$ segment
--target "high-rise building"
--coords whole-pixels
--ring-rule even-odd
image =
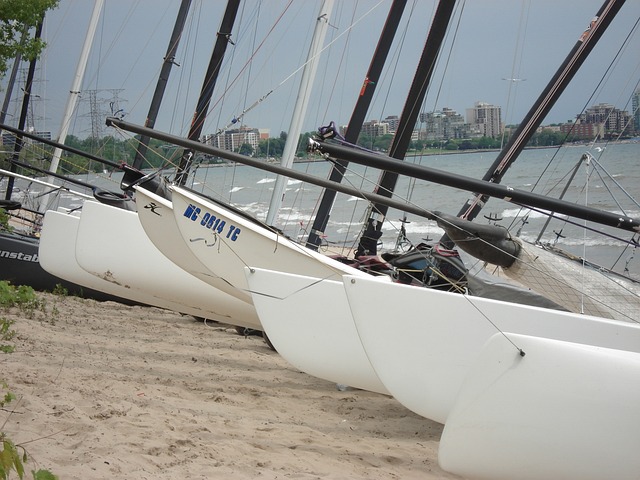
[[[451,109],[444,107],[441,111],[429,112],[420,114],[420,121],[424,126],[422,138],[425,140],[443,140],[469,138],[470,134],[469,125],[465,123],[464,117]]]
[[[466,117],[467,123],[471,124],[472,128],[477,129],[481,135],[493,138],[497,138],[501,136],[503,131],[503,127],[501,117],[501,107],[492,105],[482,102],[476,102],[473,108],[466,109]]]
[[[589,124],[596,123],[600,123],[604,125],[605,134],[620,134],[624,132],[629,133],[634,129],[633,120],[628,112],[620,110],[609,104],[602,103],[594,106],[590,107],[583,113],[578,116],[578,121]]]
[[[632,112],[634,123],[634,127],[636,132],[640,132],[640,87],[634,93],[632,97]]]
[[[204,143],[225,150],[237,152],[243,144],[250,144],[254,151],[257,150],[259,142],[261,139],[261,134],[260,130],[255,128],[241,127],[242,128],[230,130],[217,134],[204,135]]]
[[[376,137],[388,134],[390,129],[389,128],[389,124],[385,122],[381,122],[377,120],[371,120],[363,123],[361,133],[367,135],[371,137]]]

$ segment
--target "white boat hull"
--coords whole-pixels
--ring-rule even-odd
[[[339,279],[343,274],[361,275],[365,274],[319,253],[299,245],[257,223],[250,220],[220,205],[203,198],[185,189],[173,186],[172,200],[175,219],[184,241],[202,264],[208,269],[211,284],[238,298],[251,302],[251,298],[244,272],[244,267],[249,266],[330,279]]]
[[[288,283],[261,284],[250,287],[245,276],[245,267],[278,271],[285,275],[318,277],[324,280],[339,280],[346,274],[365,277],[369,275],[295,243],[257,223],[241,215],[179,187],[173,187],[172,200],[176,221],[185,243],[210,273],[210,283],[239,298],[254,302],[257,293],[275,296],[287,294]],[[329,381],[378,392],[387,392],[362,354],[362,348],[350,321],[344,322],[339,312],[347,312],[346,302],[338,303],[346,297],[341,292],[341,297],[323,298],[321,308],[315,311],[304,308],[296,312],[295,306],[285,315],[277,309],[290,308],[269,303],[264,312],[258,311],[258,317],[270,341],[281,355],[302,371]],[[328,283],[319,287],[322,291],[335,285]],[[293,300],[304,298],[309,292],[294,296]],[[259,300],[262,307],[268,299],[262,297]],[[302,322],[307,324],[301,329]]]
[[[342,281],[320,280],[315,278],[255,268],[247,268],[246,273],[253,301],[268,337],[280,355],[297,368],[313,376],[344,385],[384,394],[388,392],[375,373],[365,353],[354,325],[348,315],[349,309]],[[323,308],[307,308],[321,303]]]
[[[108,282],[122,286],[134,292],[138,292],[153,299],[152,304],[194,316],[229,323],[234,319],[240,321],[244,312],[230,308],[230,302],[249,311],[245,304],[217,290],[186,272],[167,259],[150,241],[139,222],[137,213],[98,203],[92,202],[85,204],[80,220],[75,247],[76,259],[81,268],[91,274]]]
[[[45,213],[44,217],[39,246],[39,260],[42,268],[53,275],[85,287],[138,303],[157,306],[153,297],[130,289],[95,276],[82,269],[77,262],[75,254],[75,247],[78,229],[80,224],[80,218],[70,214],[50,210]]]
[[[483,348],[466,377],[447,420],[440,442],[439,463],[443,469],[470,479],[513,480],[562,479],[566,480],[637,479],[640,471],[640,415],[637,408],[640,403],[640,355],[636,353],[516,334],[494,334]],[[524,357],[518,356],[509,340],[518,345],[527,353]]]
[[[345,276],[344,284],[354,322],[366,353],[378,376],[389,392],[408,408],[421,415],[445,424],[458,395],[460,388],[486,342],[498,331],[510,332],[634,352],[640,351],[640,327],[634,324],[475,297],[392,283],[381,282],[373,278],[360,278]]]
[[[215,288],[210,282],[211,274],[185,244],[176,224],[172,202],[145,189],[136,187],[135,199],[138,210],[138,219],[149,239],[160,252],[170,261],[183,270],[194,276],[209,287],[205,290],[216,299],[217,309],[223,309],[227,315],[226,322],[234,325],[263,330],[254,307],[249,303],[245,302],[218,289],[214,292]]]

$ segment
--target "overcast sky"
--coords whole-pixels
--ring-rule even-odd
[[[478,100],[501,106],[505,123],[519,123],[575,44],[604,0],[474,0],[459,5],[422,111],[450,108],[462,114]],[[299,80],[320,5],[318,0],[249,0],[243,1],[214,95],[204,133],[211,133],[226,125],[243,110],[273,89],[273,93],[243,118],[249,127],[270,128],[272,137],[288,129]],[[127,121],[143,125],[181,1],[177,0],[106,0],[83,85],[83,95],[70,133],[84,138],[91,133],[88,90],[94,90],[105,117],[111,100],[119,100],[112,108],[123,109]],[[345,125],[348,121],[392,1],[388,0],[335,1],[326,43],[333,42],[323,53],[303,131],[310,131],[330,121]],[[563,122],[573,118],[586,106],[606,102],[631,112],[630,96],[640,80],[640,37],[635,30],[619,57],[615,57],[640,16],[640,0],[628,0],[598,45],[544,123]],[[37,130],[50,130],[56,137],[93,7],[90,0],[61,0],[60,6],[46,17],[44,35],[49,47],[39,66],[35,91],[41,99],[32,106]],[[226,3],[221,0],[194,0],[176,59],[180,66],[172,69],[168,88],[155,128],[186,137]],[[400,114],[437,4],[432,0],[409,2],[368,119],[377,119]]]

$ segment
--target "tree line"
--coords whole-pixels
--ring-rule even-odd
[[[87,152],[114,163],[132,163],[139,143],[139,137],[123,140],[108,135],[98,139],[91,137],[81,139],[73,135],[68,135],[64,144],[78,150]],[[500,149],[508,139],[483,137],[475,139],[462,139],[423,141],[412,141],[409,146],[409,153],[433,153],[439,151],[467,151],[471,150]],[[159,140],[151,139],[147,151],[143,168],[154,169],[177,165],[183,150],[179,147],[167,144]],[[281,159],[287,138],[286,132],[281,132],[279,136],[260,141],[256,149],[248,144],[241,145],[237,153],[267,160]],[[59,174],[78,174],[103,171],[107,167],[103,164],[85,157],[64,151],[60,161]],[[26,141],[21,154],[21,160],[42,169],[47,169],[53,152],[53,147]],[[528,144],[529,147],[558,146],[571,140],[564,134],[546,129],[533,135]],[[390,134],[373,137],[363,134],[358,138],[358,146],[383,153],[388,151],[394,136]],[[307,159],[306,147],[310,137],[314,136],[316,132],[307,132],[300,135],[296,159]],[[196,152],[195,162],[206,164],[225,163],[224,159]],[[6,152],[2,161],[3,168],[8,168],[9,152]]]

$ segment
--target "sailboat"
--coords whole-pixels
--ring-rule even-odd
[[[640,445],[636,432],[640,424],[633,406],[638,398],[638,390],[633,379],[637,377],[640,360],[637,341],[626,344],[627,338],[637,338],[638,324],[489,300],[365,278],[344,277],[342,287],[347,295],[352,317],[367,355],[380,379],[395,398],[414,411],[445,424],[440,453],[440,464],[445,470],[471,478],[603,478],[613,474],[616,478],[634,478],[639,466],[635,453]],[[259,314],[277,305],[282,316],[285,303],[293,310],[292,299],[298,297],[308,305],[318,278],[294,279],[279,272],[248,268],[247,275]],[[612,224],[637,233],[637,222],[620,216]],[[596,432],[585,428],[595,415]],[[610,451],[612,456],[604,459],[595,452]],[[622,390],[607,387],[609,380]],[[504,196],[517,196],[518,192],[512,190]],[[378,300],[393,298],[393,303]]]
[[[293,320],[310,309],[353,321],[360,342],[382,385],[401,402],[445,423],[441,462],[448,470],[474,478],[507,478],[535,476],[574,478],[602,478],[612,472],[619,478],[630,478],[638,472],[638,417],[632,412],[639,395],[634,381],[639,369],[638,328],[635,324],[472,297],[394,283],[359,274],[343,275],[341,280],[270,271],[247,264],[244,270],[254,306],[271,301],[278,315]],[[175,219],[195,228],[186,238],[214,252],[218,247],[237,252],[247,227],[234,217],[218,216],[204,203],[181,192],[187,200],[181,213],[174,208]],[[608,435],[587,440],[587,431],[574,428],[588,423],[587,415],[596,411],[613,422],[610,430],[604,421],[597,423]],[[625,216],[601,213],[599,219],[629,231],[638,231],[638,222]],[[535,197],[493,183],[495,193],[524,205]],[[313,290],[320,285],[333,304],[342,289],[350,307],[337,313]],[[477,441],[486,440],[486,450],[492,462],[483,462],[481,456],[465,455],[471,447],[465,436],[470,435]],[[598,449],[612,444],[614,454],[604,459],[585,445],[591,440]],[[587,407],[576,410],[570,421],[560,422],[577,400]],[[600,388],[603,377],[612,379],[615,390]],[[578,394],[556,396],[558,384]],[[550,430],[559,440],[559,444],[546,441]],[[506,451],[518,453],[505,460],[500,453]],[[271,242],[271,251],[278,251],[281,243]],[[495,408],[499,400],[511,409]],[[565,206],[574,215],[582,209]],[[297,329],[288,329],[291,342]],[[124,122],[110,121],[115,125],[125,127]],[[330,345],[326,345],[325,354],[331,355]],[[398,302],[384,302],[391,297]],[[554,212],[560,203],[553,202]]]
[[[109,282],[119,288],[125,288],[124,297],[145,299],[147,303],[202,318],[253,328],[259,325],[255,312],[244,304],[218,290],[213,289],[206,283],[177,266],[163,255],[148,238],[141,226],[136,212],[106,205],[92,204],[83,208],[75,235],[66,238],[74,244],[76,264],[84,271],[98,278],[100,282]],[[122,184],[130,188],[135,183],[167,196],[163,178],[147,177],[138,168],[125,166]],[[58,216],[51,215],[42,232],[42,237],[64,238],[64,225]],[[239,0],[229,2],[220,28],[221,32],[230,32],[239,6]],[[209,76],[212,69],[219,68],[220,59],[219,44],[228,44],[228,36],[218,35],[210,63]],[[55,255],[55,241],[50,241],[42,245],[41,256],[51,257]],[[125,237],[130,248],[114,251],[113,246]],[[184,23],[186,9],[184,2],[175,24]],[[169,48],[174,49],[180,35],[174,28]],[[202,110],[197,110],[193,125],[199,125],[202,121]],[[156,95],[150,109],[156,112],[161,96]],[[211,89],[212,79],[208,76],[203,84]],[[165,83],[168,72],[164,72],[158,83]],[[166,278],[174,278],[175,284],[168,284]],[[207,97],[203,99],[202,109],[206,109]],[[105,252],[96,256],[96,251]],[[167,65],[166,58],[163,66]]]
[[[636,324],[509,303],[397,284],[383,284],[369,278],[345,279],[344,285],[353,319],[368,356],[382,382],[401,403],[419,414],[449,425],[457,404],[472,403],[469,397],[459,398],[467,382],[473,383],[474,371],[494,333],[522,334],[544,343],[541,339],[560,341],[564,343],[553,344],[559,358],[550,368],[544,368],[544,362],[536,366],[538,378],[543,371],[545,381],[527,385],[530,377],[519,378],[510,395],[505,394],[503,402],[515,402],[520,388],[532,388],[545,393],[545,385],[557,385],[548,395],[557,397],[554,409],[549,408],[550,400],[540,405],[521,405],[516,423],[510,419],[508,425],[519,424],[518,428],[499,434],[503,446],[530,442],[549,445],[536,460],[545,460],[556,448],[543,439],[552,427],[553,435],[572,439],[574,425],[590,421],[582,415],[577,422],[558,423],[553,429],[554,419],[572,409],[570,401],[564,402],[557,389],[559,384],[569,391],[585,382],[595,388],[590,397],[581,397],[582,403],[590,405],[589,416],[619,419],[621,414],[632,424],[631,429],[620,431],[620,446],[631,443],[634,449],[640,445],[634,432],[639,425],[623,406],[626,398],[637,398],[637,392],[631,378],[636,375],[640,358],[637,341],[625,342],[637,336],[640,327]],[[534,347],[530,350],[514,341],[509,352],[503,348],[496,361],[496,366],[506,367],[522,351],[524,365],[531,353],[535,362],[548,358]],[[562,350],[568,355],[586,345],[592,347],[583,355],[591,359],[576,370],[581,374],[573,377],[565,367]],[[502,424],[494,404],[490,419],[486,416],[478,418],[474,428],[466,430],[473,433]],[[599,383],[605,378],[615,378],[617,383],[626,382],[629,387],[622,397],[614,396]],[[598,369],[589,370],[599,357],[607,357],[609,350],[620,359]],[[497,377],[487,374],[481,387],[482,394],[491,395]],[[391,309],[383,302],[370,302],[383,292],[395,300]],[[593,461],[587,450],[583,450],[573,468]],[[514,470],[508,470],[491,478],[507,478],[520,477]],[[420,305],[429,305],[429,315],[419,315]],[[623,468],[632,468],[636,462],[627,456]],[[563,448],[572,452],[575,444],[562,441]],[[544,429],[535,423],[540,416],[544,417]],[[521,460],[515,471],[522,472],[525,459]],[[257,277],[257,281],[271,281],[275,279]],[[460,473],[457,467],[448,467],[455,473]],[[611,463],[597,468],[611,468]],[[566,478],[582,478],[574,474]]]
[[[274,229],[252,220],[240,212],[230,210],[227,206],[209,201],[177,185],[172,185],[171,190],[175,220],[186,245],[211,273],[209,278],[212,285],[251,303],[251,296],[244,272],[245,265],[253,265],[275,268],[287,273],[310,275],[325,279],[339,279],[343,275],[370,275],[344,263],[297,244],[284,237]],[[315,318],[320,315],[317,329],[281,328],[282,322],[277,325],[263,325],[266,334],[276,350],[292,364],[310,374],[341,384],[346,384],[373,391],[386,393],[373,372],[355,336],[351,325],[343,323],[339,311],[347,306],[339,297],[333,297],[331,306],[311,314]],[[446,2],[446,8],[441,8],[436,16],[445,19],[453,12],[453,4]],[[335,341],[336,334],[344,327],[350,330],[339,335],[340,341]],[[423,54],[423,64],[429,64],[432,60],[430,56]],[[318,358],[324,358],[330,350],[332,358],[318,363]],[[424,88],[421,73],[414,82]],[[305,336],[304,340],[294,340],[300,336]],[[438,31],[437,35],[442,37],[443,31]],[[333,319],[333,326],[327,323]],[[317,356],[310,353],[317,350]]]
[[[292,343],[311,335],[308,324],[301,321],[306,317],[300,316],[300,312],[320,312],[323,321],[330,322],[336,319],[341,319],[341,330],[336,330],[345,335],[351,334],[347,328],[354,303],[350,302],[351,310],[333,309],[334,305],[338,305],[337,299],[346,291],[345,285],[360,285],[372,283],[377,287],[391,286],[391,290],[386,290],[384,295],[372,290],[364,289],[369,308],[376,310],[381,304],[385,304],[385,309],[378,308],[375,314],[380,320],[379,327],[384,324],[383,331],[378,330],[375,335],[383,351],[366,351],[366,360],[372,363],[377,354],[381,362],[389,358],[389,351],[394,353],[395,367],[391,375],[396,379],[401,378],[409,396],[419,406],[429,402],[429,389],[423,378],[430,371],[423,368],[424,362],[418,357],[413,361],[413,355],[429,355],[429,350],[424,348],[424,336],[421,331],[411,327],[424,323],[424,316],[430,317],[429,312],[439,313],[424,297],[405,302],[403,297],[396,297],[396,288],[401,287],[412,295],[438,295],[438,300],[444,300],[441,318],[443,323],[449,320],[456,324],[455,319],[465,319],[464,311],[461,315],[449,309],[449,298],[454,299],[452,306],[459,302],[477,313],[483,324],[489,328],[489,336],[496,331],[486,317],[478,312],[470,301],[482,300],[482,306],[496,307],[504,319],[514,322],[521,316],[530,320],[528,327],[535,328],[539,317],[545,318],[544,325],[550,325],[546,336],[558,335],[561,323],[555,320],[562,318],[566,325],[582,325],[583,318],[588,318],[586,325],[593,325],[593,330],[584,330],[577,334],[570,332],[572,336],[553,345],[575,344],[571,339],[595,343],[594,349],[587,349],[594,355],[602,349],[629,351],[633,354],[638,343],[634,340],[631,346],[617,343],[624,338],[635,338],[638,327],[634,324],[610,321],[595,317],[589,317],[546,309],[539,309],[461,295],[393,283],[387,279],[381,280],[366,276],[343,277],[344,283],[323,278],[306,277],[301,279],[301,275],[264,270],[247,266],[245,270],[254,304],[260,312],[265,311],[264,304],[270,302],[274,312],[273,318],[285,326],[283,335],[288,334]],[[600,215],[605,222],[617,222],[620,226],[630,230],[637,229],[640,225],[632,219],[587,209],[581,213],[586,217]],[[526,193],[526,198],[533,198],[526,192],[519,192],[513,188],[486,183],[487,191],[492,190],[510,194],[517,199],[520,193]],[[196,147],[183,139],[159,132],[150,133],[165,141]],[[334,334],[333,343],[323,344],[324,354],[332,357],[334,344],[338,350],[345,344]],[[115,119],[109,119],[116,125],[127,130],[143,133],[143,129]],[[315,349],[307,350],[299,355],[312,363],[321,364],[314,355]],[[229,154],[229,158],[238,161],[243,161],[247,164],[258,166],[255,160],[244,158],[237,154]],[[371,302],[371,300],[388,298],[388,293],[399,299],[402,309],[394,302]],[[331,185],[319,179],[318,184],[349,193],[347,186]],[[386,388],[389,385],[396,387],[391,379],[385,379],[376,369],[376,375]],[[204,152],[215,154],[223,153],[209,147],[201,146]],[[290,175],[306,181],[311,181],[298,171]],[[450,364],[432,358],[444,369],[451,368]],[[362,333],[358,329],[358,340],[366,348],[366,343]],[[343,375],[351,370],[348,365],[343,365],[339,371]],[[402,392],[392,392],[387,389],[404,404]],[[201,225],[193,220],[188,220],[203,231],[207,229],[206,225]],[[555,211],[560,211],[561,202],[553,201]],[[468,188],[474,191],[479,191],[479,184],[475,183]],[[363,194],[365,198],[381,200],[371,194]],[[429,305],[428,314],[421,314],[424,305]],[[601,338],[608,338],[607,344],[596,343]],[[373,323],[367,318],[362,317],[362,321],[367,325]],[[277,169],[272,165],[263,165],[264,169]],[[578,206],[563,205],[573,211]],[[489,317],[500,315],[492,310]],[[393,341],[395,349],[386,348]],[[414,369],[408,369],[408,365],[400,366],[409,362]],[[531,333],[540,335],[540,331],[534,329]],[[277,249],[278,244],[272,244],[272,249]],[[455,334],[465,336],[457,329]],[[335,378],[336,372],[332,371],[331,378]],[[338,368],[331,363],[328,368]],[[201,210],[196,215],[208,212]],[[484,340],[479,337],[481,347]],[[190,210],[190,216],[197,211]],[[440,348],[447,344],[440,342]],[[331,302],[323,301],[330,297]],[[597,332],[590,336],[589,331]],[[210,240],[216,235],[209,235]],[[387,200],[393,205],[392,199]],[[575,213],[583,208],[578,208]]]
[[[234,286],[233,282],[218,275],[194,256],[186,246],[177,249],[170,243],[166,242],[167,230],[172,238],[181,238],[177,228],[177,222],[174,217],[176,205],[182,206],[179,192],[184,192],[188,195],[195,195],[182,186],[186,183],[186,179],[194,150],[189,149],[183,154],[176,178],[176,184],[170,188],[169,197],[164,201],[158,198],[147,203],[145,201],[153,197],[153,193],[145,190],[144,186],[133,181],[127,188],[135,188],[140,220],[148,236],[161,251],[174,263],[195,276],[209,283],[211,290],[223,292],[234,297],[245,304],[245,308],[253,310],[250,318],[256,318],[255,311],[250,303],[249,295]],[[319,13],[314,38],[309,54],[309,59],[304,72],[292,126],[299,130],[300,116],[303,115],[310,90],[310,84],[326,30],[332,2],[325,2]],[[199,101],[189,136],[190,140],[198,140],[204,122],[204,118],[213,87],[214,81],[208,76],[203,87],[203,94],[207,95]],[[298,135],[291,131],[289,142],[289,162],[292,161]],[[248,322],[242,319],[236,320],[230,319],[228,323],[243,326]],[[256,322],[252,322],[251,327],[261,331],[261,326]],[[219,68],[219,61],[214,62],[212,57],[211,68]],[[201,200],[209,203],[209,198]],[[214,204],[224,208],[222,204]],[[244,281],[243,275],[238,276]]]

